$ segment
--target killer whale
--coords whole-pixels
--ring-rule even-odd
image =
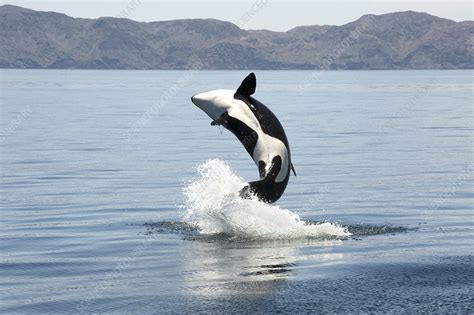
[[[256,92],[256,77],[254,73],[250,73],[242,82],[237,90],[216,90],[200,93],[190,97],[193,103],[202,110],[212,119],[211,125],[220,125],[232,132],[242,144],[257,166],[259,171],[260,179],[249,183],[240,192],[240,197],[249,198],[254,195],[263,202],[272,203],[279,199],[285,190],[289,180],[291,170],[296,175],[291,159],[289,143],[281,123],[268,107],[251,96]]]

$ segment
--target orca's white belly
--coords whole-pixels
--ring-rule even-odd
[[[258,135],[258,140],[253,153],[253,159],[257,166],[258,166],[259,161],[264,161],[266,169],[265,168],[266,173],[267,173],[271,165],[273,158],[278,155],[282,158],[282,165],[277,176],[275,180],[277,182],[282,182],[285,178],[289,170],[289,162],[288,151],[286,147],[283,142],[276,138],[270,136],[266,134],[260,130],[257,131]]]

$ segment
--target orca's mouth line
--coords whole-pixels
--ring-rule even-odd
[[[227,120],[228,114],[229,113],[225,112],[218,118],[214,120],[209,124],[212,126],[221,126],[226,127],[227,123]]]

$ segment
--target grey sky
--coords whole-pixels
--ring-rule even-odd
[[[381,14],[390,12],[411,10],[424,12],[458,21],[473,19],[473,6],[471,1],[355,1],[351,0],[321,1],[301,1],[261,0],[236,1],[231,0],[211,1],[190,0],[186,1],[130,0],[101,0],[97,1],[83,0],[64,1],[56,0],[43,1],[21,0],[0,0],[1,4],[13,4],[37,10],[61,12],[74,17],[96,18],[102,16],[117,16],[125,14],[127,18],[140,21],[153,21],[183,18],[215,18],[233,22],[246,29],[267,29],[279,31],[285,31],[299,25],[329,24],[340,25],[354,20],[365,14]],[[257,3],[264,3],[259,9]],[[127,10],[127,5],[133,9]]]

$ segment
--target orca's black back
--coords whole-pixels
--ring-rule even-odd
[[[262,103],[253,97],[249,97],[249,99],[244,98],[242,99],[249,107],[258,120],[263,131],[265,133],[272,137],[276,138],[282,141],[286,147],[290,156],[290,150],[288,140],[282,125],[278,119],[270,109]]]

